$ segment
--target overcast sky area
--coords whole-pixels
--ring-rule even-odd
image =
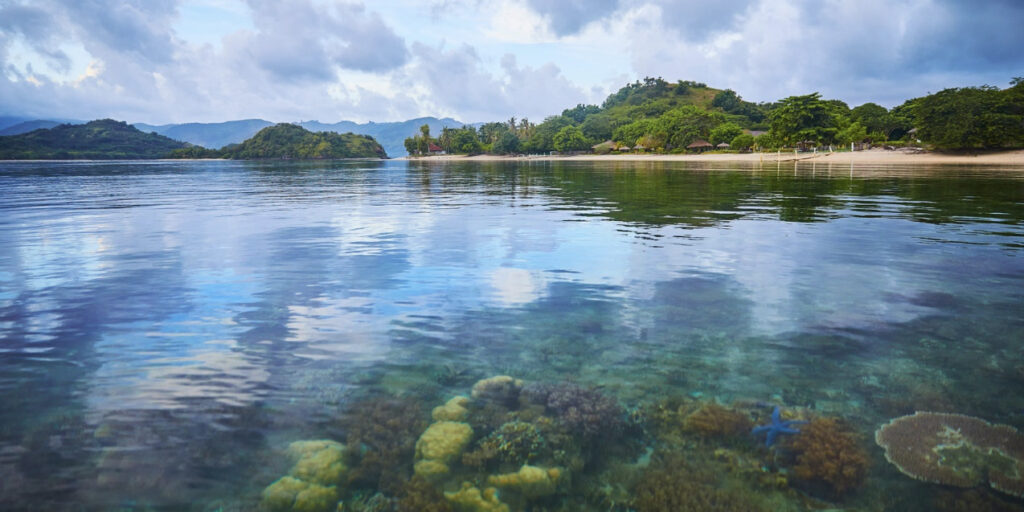
[[[110,117],[135,123],[211,122],[258,117],[273,121],[397,121],[423,116],[450,117],[467,122],[503,120],[513,116],[537,121],[579,103],[598,103],[627,82],[649,76],[704,82],[713,87],[733,89],[749,101],[768,101],[817,91],[855,106],[872,100],[889,108],[911,98],[950,87],[985,85],[1006,87],[1013,76],[1024,76],[1024,0],[703,0],[37,0],[0,0],[0,115],[81,119]]]

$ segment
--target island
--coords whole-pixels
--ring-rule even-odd
[[[116,159],[208,158],[229,159],[320,159],[388,158],[381,144],[369,136],[349,133],[319,132],[314,133],[294,124],[279,124],[264,128],[240,144],[232,144],[219,149],[210,149],[178,141],[156,133],[146,133],[124,122],[110,119],[102,119],[79,125],[63,124],[47,129],[39,129],[18,135],[0,136],[0,160],[34,160],[49,159],[58,160],[81,159],[109,160]]]

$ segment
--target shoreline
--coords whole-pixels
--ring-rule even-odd
[[[792,152],[751,153],[677,154],[576,155],[561,156],[539,155],[534,156],[464,155],[444,155],[417,157],[401,157],[394,160],[433,162],[464,161],[470,162],[503,161],[563,161],[651,162],[735,163],[767,163],[805,161],[846,164],[901,165],[936,164],[1024,166],[1024,150],[1007,151],[974,155],[961,155],[900,150],[871,149],[857,152],[837,152],[801,153],[796,155]]]

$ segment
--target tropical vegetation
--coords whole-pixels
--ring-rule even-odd
[[[685,152],[692,143],[727,144],[730,150],[771,149],[799,147],[844,146],[862,143],[901,145],[921,144],[942,150],[1008,149],[1024,147],[1024,80],[1016,77],[1007,90],[987,86],[949,89],[908,101],[891,109],[870,102],[853,108],[839,100],[824,98],[818,93],[788,97],[772,103],[754,103],[743,100],[735,91],[714,89],[702,83],[687,81],[668,82],[658,77],[628,84],[608,97],[600,106],[581,104],[534,124],[525,119],[445,129],[434,139],[426,126],[419,134],[404,141],[410,155],[426,155],[432,145],[448,153],[461,154],[571,153],[589,151],[607,153],[614,150],[649,151],[668,153]]]

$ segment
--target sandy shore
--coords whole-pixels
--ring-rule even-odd
[[[828,153],[824,152],[795,154],[791,152],[774,153],[665,155],[651,154],[551,156],[530,156],[512,157],[489,155],[466,156],[454,155],[419,157],[411,159],[418,161],[610,161],[661,162],[687,162],[724,163],[743,162],[747,163],[799,161],[810,160],[823,163],[885,165],[923,165],[944,164],[1024,166],[1024,151],[1011,151],[973,155],[959,155],[901,150],[870,149],[865,151]]]

